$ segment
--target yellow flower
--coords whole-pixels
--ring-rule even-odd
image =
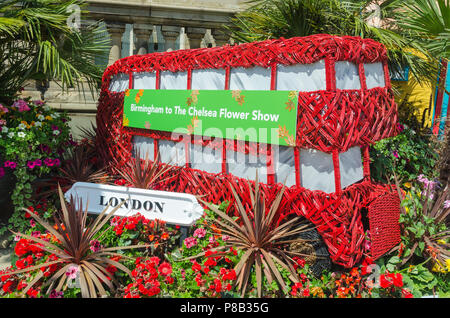
[[[443,245],[441,244],[446,244],[446,242],[447,241],[441,239],[437,240],[437,243]]]
[[[28,129],[31,128],[31,125],[30,125],[25,121],[21,121],[21,123],[25,125],[27,129],[28,127]]]
[[[445,273],[446,271],[446,269],[442,263],[438,260],[436,260],[432,268],[432,271],[437,272]],[[450,264],[449,259],[446,260],[446,265],[448,271],[450,268]]]
[[[404,182],[404,187],[409,188],[411,188],[412,184],[410,182],[406,182],[405,184]]]
[[[45,119],[50,121],[54,119],[49,115],[45,117]]]
[[[447,271],[450,272],[450,258],[449,258],[447,260],[446,258],[445,264],[446,262]]]

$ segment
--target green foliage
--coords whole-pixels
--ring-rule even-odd
[[[50,0],[9,0],[0,3],[0,58],[3,64],[0,70],[0,102],[9,103],[27,80],[35,80],[43,83],[53,80],[59,80],[63,89],[78,86],[85,82],[93,92],[101,79],[103,70],[93,63],[96,56],[107,56],[108,52],[109,39],[102,36],[103,30],[97,22],[77,29],[68,23],[77,9],[85,6],[85,2],[81,0],[54,1]],[[83,10],[78,13],[85,13]]]
[[[398,21],[404,17],[398,13],[403,9],[404,0],[398,0],[383,1],[351,0],[344,1],[332,0],[254,0],[248,9],[238,13],[232,20],[232,26],[227,29],[230,35],[239,42],[250,42],[283,37],[288,38],[296,36],[304,36],[323,33],[335,35],[342,35],[359,36],[363,38],[371,38],[385,45],[389,59],[389,66],[392,73],[402,70],[404,66],[409,66],[412,74],[421,83],[425,78],[434,81],[437,73],[437,62],[409,53],[406,49],[421,53],[428,58],[428,53],[424,48],[419,37],[415,37],[410,31],[399,28]],[[380,6],[380,18],[384,20],[382,26],[374,26],[368,22],[374,12],[368,8],[372,3]]]
[[[417,133],[412,129],[406,126],[400,126],[404,128],[397,136],[378,141],[370,150],[371,162],[371,175],[374,181],[381,182],[393,182],[394,177],[393,172],[404,182],[417,179],[420,174],[430,175],[431,176],[436,173],[435,164],[438,158],[435,147],[430,137]]]

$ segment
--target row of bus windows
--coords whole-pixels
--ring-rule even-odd
[[[189,149],[185,149],[187,143],[178,143],[168,140],[158,140],[157,144],[161,162],[177,166],[184,166],[188,161],[191,168],[215,174],[222,172],[222,150],[189,143]],[[312,149],[301,149],[299,171],[301,185],[305,188],[312,190],[320,190],[327,193],[335,192],[335,179],[332,155]],[[254,180],[257,172],[261,182],[267,183],[267,156],[261,155],[247,154],[226,150],[226,172],[241,178]],[[274,163],[275,181],[284,183],[288,186],[296,185],[296,174],[294,148],[284,146],[272,147]],[[344,188],[363,179],[363,167],[360,147],[354,147],[345,152],[339,154],[339,163],[341,187]],[[139,151],[141,158],[145,158],[147,153],[150,160],[154,160],[155,148],[154,139],[140,136],[133,136],[134,151]]]
[[[278,65],[276,75],[276,90],[314,91],[326,89],[326,79],[325,62],[322,60],[312,64]],[[229,90],[271,90],[271,69],[262,67],[242,68],[231,68]],[[206,90],[221,90],[225,88],[225,69],[198,69],[192,71],[191,89]],[[339,61],[335,63],[336,83],[336,89],[361,89],[361,82],[358,65],[347,61]],[[187,89],[188,77],[187,72],[178,72],[162,71],[160,75],[160,89]],[[384,87],[385,81],[383,64],[380,62],[364,64],[365,79],[367,88]],[[152,72],[133,73],[133,89],[156,89],[156,74]],[[129,88],[129,74],[118,74],[111,79],[109,90],[113,92],[120,92]]]

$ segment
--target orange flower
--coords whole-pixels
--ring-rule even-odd
[[[161,237],[164,241],[165,240],[169,238],[169,234],[165,232],[161,235]]]
[[[149,241],[153,241],[154,239],[154,235],[149,235],[148,237]]]

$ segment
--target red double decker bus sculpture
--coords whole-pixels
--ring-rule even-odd
[[[382,139],[397,135],[397,109],[391,87],[385,47],[373,40],[346,36],[314,35],[312,36],[273,40],[230,46],[184,50],[127,57],[119,60],[109,67],[104,73],[97,115],[97,140],[102,161],[119,165],[131,160],[134,148],[145,149],[153,154],[161,153],[161,162],[173,166],[173,171],[159,188],[163,190],[201,195],[202,199],[217,204],[225,200],[233,200],[230,186],[234,187],[245,204],[250,205],[249,187],[253,187],[257,170],[261,187],[267,202],[272,201],[284,183],[287,187],[280,208],[279,217],[280,221],[292,214],[301,215],[314,224],[327,247],[331,261],[350,268],[361,259],[369,233],[371,243],[370,256],[376,259],[400,242],[399,215],[399,197],[391,186],[374,183],[370,177],[369,146]],[[296,131],[287,146],[190,134],[174,136],[170,131],[152,130],[151,121],[146,128],[134,128],[124,124],[124,100],[130,89],[178,91],[229,90],[236,93],[236,99],[241,91],[288,91],[296,93]],[[217,160],[207,163],[191,160],[199,151]],[[202,115],[199,110],[192,109],[193,114]]]

